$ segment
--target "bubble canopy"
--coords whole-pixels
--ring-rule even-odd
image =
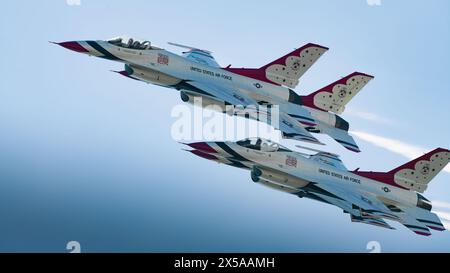
[[[137,38],[130,37],[125,35],[117,37],[110,39],[108,39],[107,42],[116,46],[132,49],[139,50],[147,50],[154,49],[157,47],[152,47],[150,41]]]
[[[246,138],[248,139],[241,140],[237,142],[237,144],[243,147],[251,149],[256,150],[267,152],[286,151],[290,151],[290,150],[283,146],[270,140],[259,138]]]

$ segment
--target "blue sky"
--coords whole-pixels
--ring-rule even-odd
[[[3,40],[0,46],[2,52],[0,94],[0,251],[41,251],[64,252],[67,241],[79,240],[83,251],[138,251],[149,252],[172,251],[193,251],[320,252],[325,251],[366,252],[367,241],[380,241],[382,251],[450,251],[449,231],[423,238],[396,224],[394,231],[354,223],[337,208],[270,190],[252,183],[247,172],[203,160],[181,150],[181,146],[171,138],[170,130],[174,120],[170,115],[173,106],[181,102],[177,92],[127,79],[110,72],[121,68],[120,64],[75,54],[47,42],[87,39],[103,39],[125,34],[142,37],[168,49],[167,40],[210,49],[221,65],[258,67],[307,42],[319,43],[331,49],[303,76],[296,92],[306,94],[356,70],[376,76],[349,105],[343,116],[363,139],[357,139],[363,152],[357,155],[347,151],[325,136],[319,138],[329,144],[324,149],[340,154],[349,169],[388,170],[405,162],[410,150],[421,151],[439,146],[449,148],[450,54],[450,3],[446,1],[382,1],[380,6],[369,6],[365,0],[333,1],[155,1],[82,1],[80,6],[68,5],[65,0],[49,1],[7,1],[3,4],[0,28]],[[425,195],[433,200],[450,203],[449,172],[443,172],[432,181]],[[386,139],[399,141],[390,147]]]

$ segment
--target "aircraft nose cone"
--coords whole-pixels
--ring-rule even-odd
[[[78,42],[74,41],[69,41],[67,42],[55,43],[65,48],[76,52],[83,53],[87,53],[90,51],[86,49]]]
[[[198,150],[209,153],[216,153],[218,152],[205,142],[195,142],[197,143],[193,143],[187,144],[187,145],[197,150]]]

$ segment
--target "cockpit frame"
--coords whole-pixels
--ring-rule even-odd
[[[258,138],[247,138],[236,142],[238,145],[249,149],[265,152],[266,152],[289,151],[291,151],[290,150],[283,146],[279,144],[266,139]]]
[[[119,36],[121,37],[118,37],[107,40],[108,43],[119,47],[131,49],[136,50],[146,50],[159,49],[159,48],[152,46],[150,41],[144,40],[135,39],[130,37],[123,36]]]

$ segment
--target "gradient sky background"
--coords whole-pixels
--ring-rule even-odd
[[[330,145],[321,148],[341,155],[348,168],[386,171],[407,161],[406,155],[412,151],[431,149],[438,146],[449,148],[450,86],[450,1],[381,1],[381,6],[369,6],[365,0],[319,1],[82,1],[80,6],[67,5],[66,0],[49,1],[6,1],[2,3],[1,16],[0,120],[0,251],[39,251],[66,252],[66,242],[73,240],[79,241],[84,252],[162,251],[293,252],[324,251],[365,252],[368,241],[380,241],[382,251],[450,251],[450,232],[435,232],[429,237],[420,237],[395,222],[395,231],[354,223],[338,208],[274,191],[252,183],[248,172],[201,159],[181,150],[182,146],[172,139],[170,132],[174,119],[170,115],[173,106],[180,103],[178,92],[127,79],[108,71],[122,69],[122,64],[80,55],[48,43],[54,41],[108,38],[124,34],[142,37],[170,50],[180,51],[165,44],[169,40],[212,50],[220,65],[258,67],[307,42],[318,43],[331,48],[304,76],[296,90],[300,94],[309,93],[355,70],[376,76],[349,105],[343,116],[364,139],[357,139],[363,152],[359,154],[349,152],[325,136],[318,137]],[[450,174],[444,171],[434,179],[425,194],[429,199],[441,201],[442,208],[435,208],[450,220]],[[373,135],[400,141],[393,146],[385,139],[378,144]]]

